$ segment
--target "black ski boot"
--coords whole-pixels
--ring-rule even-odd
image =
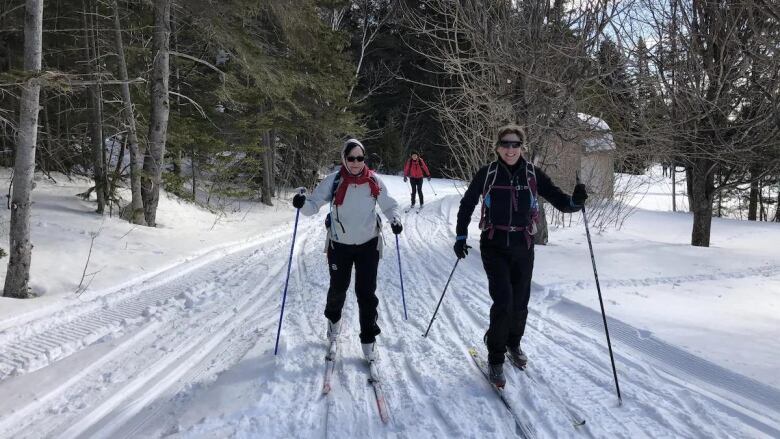
[[[489,381],[498,388],[501,389],[505,388],[506,380],[503,371],[503,364],[489,364],[488,369]]]
[[[524,352],[522,350],[519,344],[516,346],[507,346],[507,356],[514,365],[520,368],[526,367],[528,359]]]

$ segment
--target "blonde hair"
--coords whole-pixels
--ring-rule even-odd
[[[498,128],[494,142],[494,146],[497,147],[503,136],[510,133],[513,133],[519,136],[522,144],[525,146],[527,138],[523,127],[519,125],[513,124],[507,124]]]

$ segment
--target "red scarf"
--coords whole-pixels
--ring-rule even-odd
[[[374,173],[366,166],[361,174],[357,176],[352,175],[343,165],[340,169],[340,183],[336,191],[334,201],[334,206],[342,205],[349,185],[353,184],[358,185],[365,184],[369,184],[371,190],[371,194],[375,199],[379,196],[381,189],[373,177]]]

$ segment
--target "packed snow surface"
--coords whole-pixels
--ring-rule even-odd
[[[471,360],[467,349],[474,346],[485,356],[481,339],[487,327],[490,301],[477,243],[476,220],[470,230],[471,253],[458,265],[428,337],[422,337],[455,262],[452,246],[462,183],[434,178],[432,187],[425,183],[425,208],[404,213],[400,249],[408,321],[404,319],[397,252],[388,224],[378,279],[380,337],[378,368],[390,413],[390,423],[382,424],[359,344],[357,308],[352,292],[348,297],[332,392],[322,396],[326,349],[324,307],[328,281],[324,249],[323,215],[299,218],[278,356],[274,350],[295,215],[286,198],[269,208],[247,203],[215,214],[165,196],[161,203],[158,229],[135,227],[117,218],[96,217],[93,204],[73,196],[89,187],[89,181],[58,178],[56,183],[40,177],[34,194],[32,287],[41,297],[30,300],[0,300],[0,438],[144,437],[205,438],[240,437],[360,438],[371,437],[517,437],[513,420]],[[552,230],[549,245],[537,247],[530,316],[523,344],[534,380],[508,367],[506,395],[540,437],[707,438],[780,437],[780,336],[780,224],[714,219],[711,248],[690,247],[691,215],[670,212],[669,181],[648,175],[630,199],[639,207],[620,229],[590,230],[624,403],[618,405],[582,215],[573,214],[570,225]],[[393,194],[407,209],[409,188],[399,177],[383,176]],[[588,422],[573,428],[559,399],[564,401]],[[7,235],[8,211],[2,213],[3,232]],[[90,264],[84,269],[91,244]]]

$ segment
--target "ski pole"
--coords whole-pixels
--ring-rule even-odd
[[[437,196],[437,194],[430,180],[430,178],[429,176],[428,182],[434,194],[434,196]]]
[[[455,271],[460,260],[460,258],[458,258],[452,270],[446,283],[443,291],[430,322],[423,337],[427,337],[428,334],[433,322],[434,321],[439,308],[442,302],[448,286]]]
[[[396,239],[397,253],[399,269],[401,290],[403,307],[404,311],[404,320],[407,320],[407,311],[405,301],[403,278],[401,262],[400,254],[399,235],[395,235]]]
[[[289,256],[287,273],[284,290],[282,303],[280,316],[277,333],[276,341],[275,346],[274,355],[277,355],[279,342],[286,299],[290,274],[293,252],[297,230],[298,223],[300,212],[300,208],[296,209],[296,214],[292,239],[290,254]]]
[[[618,376],[617,377],[615,362],[609,334],[607,320],[602,297],[597,271],[593,249],[587,218],[585,206],[583,205],[582,210],[582,214],[586,232],[594,274],[599,300],[603,321],[610,358],[616,389],[619,405],[622,405],[622,399],[619,387]],[[577,174],[577,183],[580,183],[579,177]]]

